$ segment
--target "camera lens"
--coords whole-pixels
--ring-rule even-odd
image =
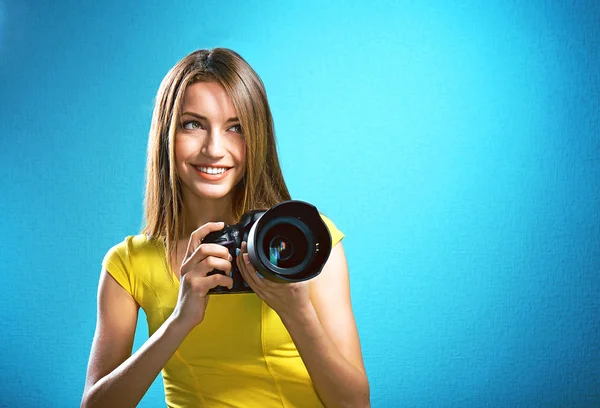
[[[292,268],[302,263],[308,255],[308,242],[303,232],[296,225],[285,223],[281,223],[275,225],[267,231],[264,241],[263,251],[268,254],[270,263],[280,268]]]
[[[277,265],[279,261],[284,261],[290,258],[294,251],[292,243],[284,237],[276,237],[271,240],[269,248],[270,259],[273,264]]]

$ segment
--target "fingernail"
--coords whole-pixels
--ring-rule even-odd
[[[230,261],[234,260],[233,259],[232,255],[230,254],[229,253],[228,260]]]
[[[239,255],[240,249],[238,248],[236,248],[236,257]]]
[[[256,272],[257,274],[260,278],[261,279],[265,278],[260,274],[261,273]]]
[[[229,277],[232,277],[232,272],[233,274],[232,269],[229,273]]]
[[[247,253],[244,253],[243,256],[243,258],[246,264],[249,264],[250,262],[249,257]]]

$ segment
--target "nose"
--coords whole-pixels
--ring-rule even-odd
[[[207,132],[207,136],[205,140],[201,149],[201,153],[205,156],[213,160],[217,160],[221,158],[225,155],[224,143],[224,139],[220,132],[215,130],[210,130],[212,131]]]

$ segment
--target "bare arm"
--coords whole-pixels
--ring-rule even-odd
[[[160,327],[135,354],[131,354],[138,314],[139,306],[132,297],[106,270],[102,269],[98,293],[98,310],[97,325],[89,362],[85,388],[81,404],[82,407],[136,407],[158,374],[191,330],[203,320],[208,299],[207,294],[208,290],[219,285],[231,287],[233,282],[230,277],[219,274],[206,276],[208,272],[217,269],[225,271],[231,271],[230,255],[226,247],[214,244],[201,244],[202,239],[209,233],[223,228],[223,224],[207,223],[192,233],[180,271],[180,286],[178,300],[173,312]]]
[[[329,259],[320,275],[310,282],[310,302],[303,312],[281,316],[303,360],[319,396],[327,407],[370,407],[370,389],[364,366],[357,329],[352,310],[350,298],[350,291],[347,262],[341,242],[334,246]]]
[[[107,271],[103,269],[98,292],[98,310],[97,325],[89,361],[85,388],[81,407],[135,407],[139,402],[165,364],[188,333],[170,318],[160,327],[134,355],[131,354],[139,307],[135,301],[117,282]]]
[[[245,244],[243,244],[237,263],[244,278],[261,299],[277,312],[292,338],[308,371],[317,393],[322,401],[328,408],[337,407],[370,407],[370,390],[363,363],[358,334],[351,306],[348,268],[342,244],[338,243],[334,247],[327,262],[320,275],[307,282],[277,283],[259,278],[249,260]]]

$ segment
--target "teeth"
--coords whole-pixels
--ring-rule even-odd
[[[195,167],[198,169],[202,172],[209,174],[220,174],[224,173],[227,169],[223,168],[219,168],[203,167]]]

